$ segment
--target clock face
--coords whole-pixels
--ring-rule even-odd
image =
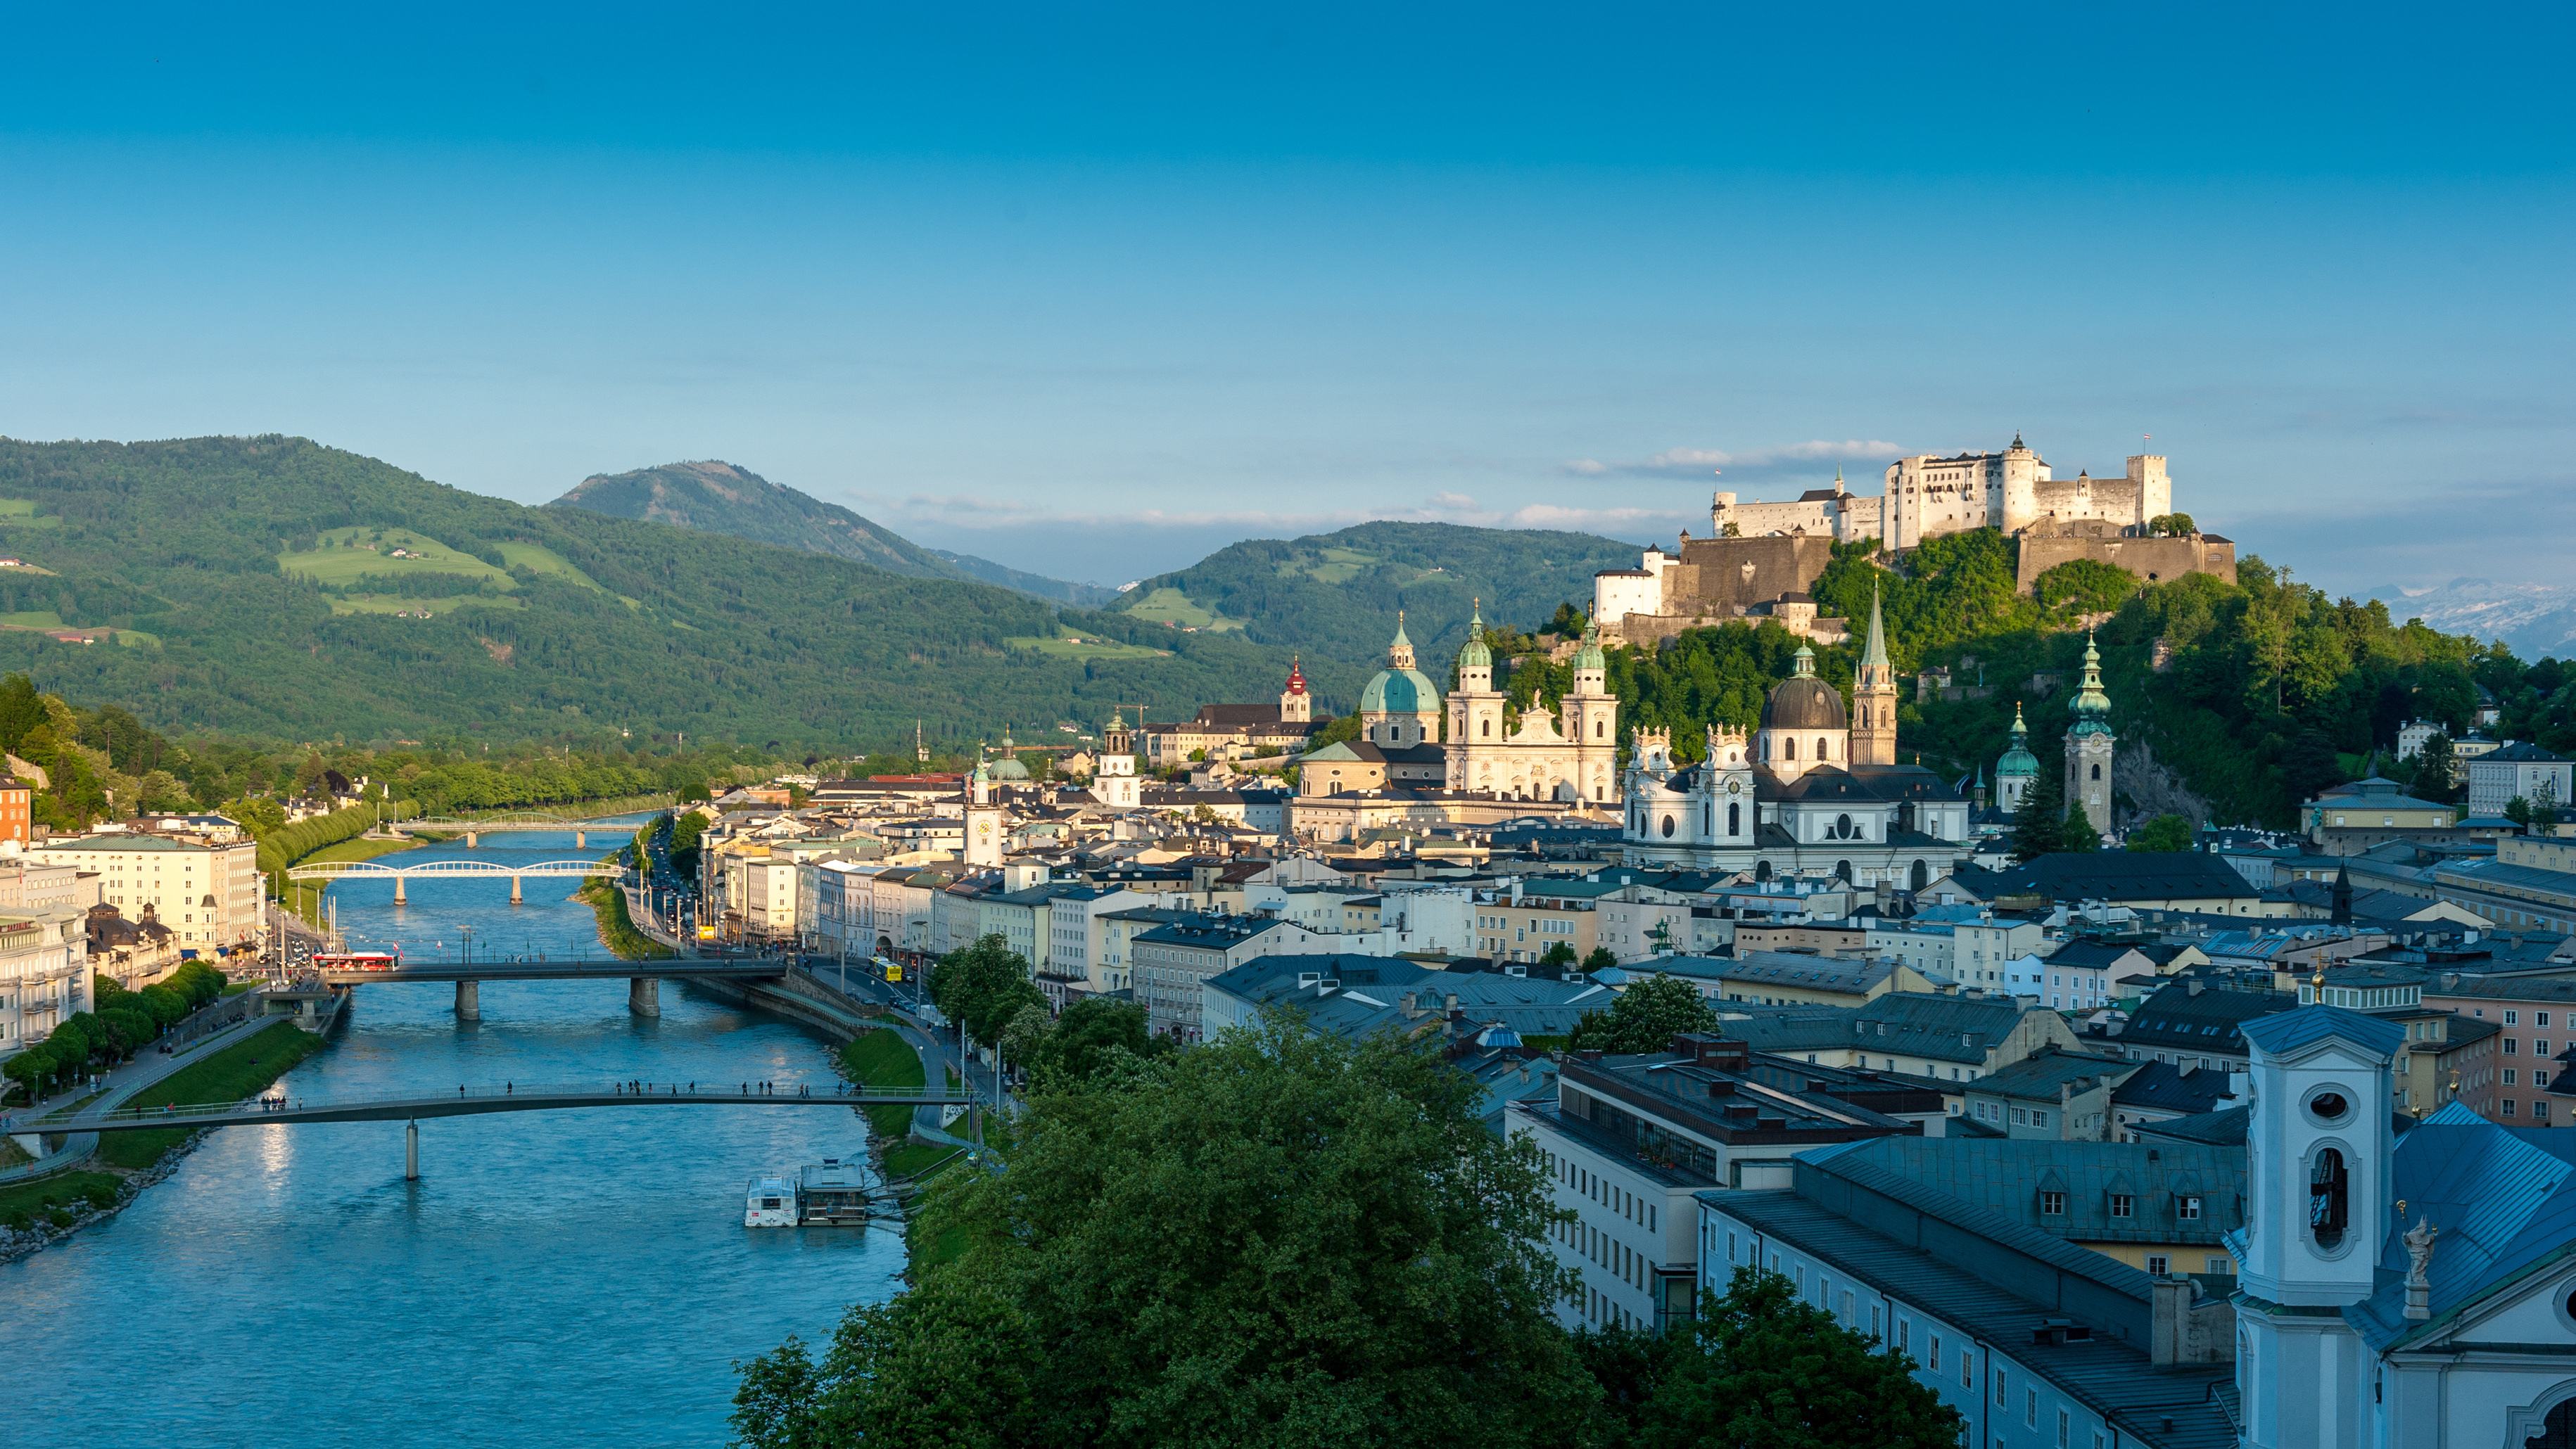
[[[1730,794],[1740,794],[1742,790],[1742,785],[1740,781],[1734,780],[1730,780],[1727,785],[1727,789]]]

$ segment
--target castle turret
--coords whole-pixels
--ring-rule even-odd
[[[1891,662],[1885,645],[1881,601],[1875,588],[1863,657],[1856,670],[1851,738],[1852,764],[1895,765],[1897,694]]]
[[[2098,833],[2108,835],[2112,824],[2112,791],[2115,738],[2109,718],[2110,704],[2100,678],[2100,656],[2092,634],[2088,631],[2081,685],[2071,707],[2073,718],[2065,738],[2065,795],[2071,815],[2080,811]]]

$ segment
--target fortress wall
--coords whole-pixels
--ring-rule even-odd
[[[2232,585],[2237,580],[2234,544],[2223,538],[2065,537],[2036,537],[2025,535],[2021,538],[2016,586],[2024,595],[2032,592],[2037,577],[2054,566],[2078,559],[2089,559],[2123,568],[2150,582],[2167,581],[2194,572],[2211,574]]]
[[[1621,621],[1620,634],[1631,644],[1648,645],[1686,628],[1740,618],[1750,606],[1772,602],[1787,593],[1809,591],[1832,559],[1833,540],[1818,536],[1760,536],[1690,540],[1682,545],[1679,562],[1669,567],[1666,603],[1662,614],[1631,614]]]

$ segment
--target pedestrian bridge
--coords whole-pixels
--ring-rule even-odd
[[[529,864],[509,864],[471,860],[439,860],[399,866],[373,861],[339,861],[293,866],[286,872],[288,880],[329,882],[384,879],[393,881],[395,904],[407,903],[406,883],[413,878],[508,879],[513,905],[523,901],[522,882],[524,878],[618,878],[624,868],[605,861],[566,859]]]
[[[902,1089],[852,1088],[820,1093],[793,1083],[739,1082],[629,1082],[460,1086],[454,1095],[437,1094],[310,1099],[283,1094],[223,1103],[120,1108],[45,1120],[41,1131],[65,1134],[346,1122],[405,1121],[405,1179],[419,1178],[419,1120],[430,1118],[596,1108],[958,1106],[968,1111],[979,1143],[982,1105],[973,1096]]]
[[[419,834],[462,835],[468,849],[477,848],[483,834],[529,832],[574,833],[577,848],[586,848],[586,835],[594,830],[616,835],[622,842],[637,830],[635,822],[528,810],[475,818],[431,817],[381,822],[374,828],[377,834]]]
[[[46,1119],[42,1126],[47,1134],[257,1125],[416,1120],[430,1118],[573,1109],[709,1106],[756,1107],[978,1106],[978,1099],[967,1095],[912,1089],[848,1088],[823,1093],[785,1083],[739,1082],[576,1083],[461,1086],[454,1093],[321,1099],[272,1096],[223,1103],[123,1108]]]

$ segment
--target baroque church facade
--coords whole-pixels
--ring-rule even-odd
[[[1898,763],[1897,694],[1876,600],[1849,708],[1835,686],[1815,676],[1813,649],[1801,645],[1790,677],[1769,691],[1754,734],[1713,725],[1706,730],[1704,758],[1685,767],[1674,764],[1669,732],[1640,730],[1623,794],[1623,857],[1630,866],[1749,871],[1758,879],[1795,875],[1919,889],[1969,857],[1970,803],[1953,785],[1918,765]]]

